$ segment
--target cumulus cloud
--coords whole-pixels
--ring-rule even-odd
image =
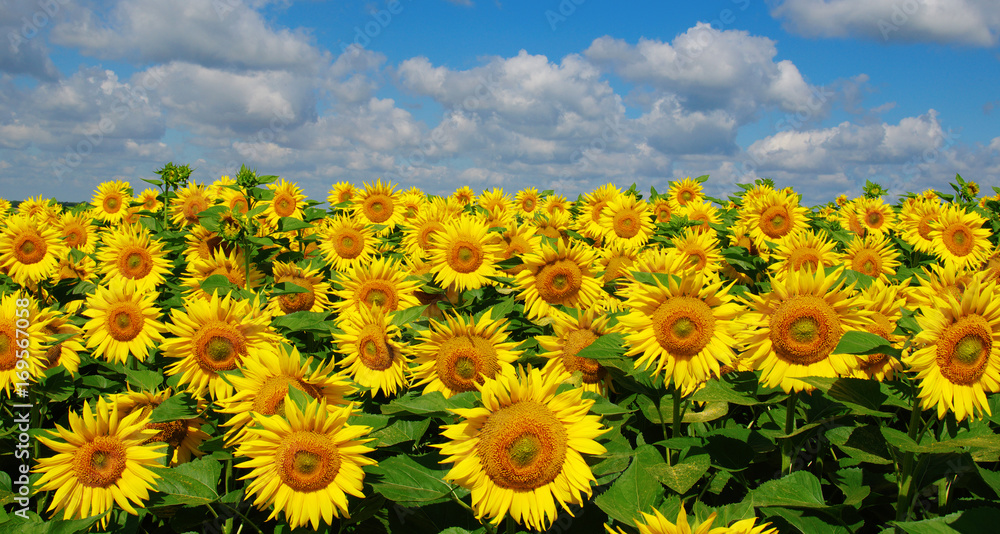
[[[988,47],[997,46],[1000,30],[1000,4],[993,0],[776,0],[771,2],[771,14],[784,22],[785,28],[801,35],[812,37],[863,37],[881,42],[900,41],[915,41]]]
[[[49,52],[41,36],[46,33],[54,17],[61,17],[63,10],[60,4],[53,2],[51,6],[27,2],[16,2],[12,4],[6,3],[0,13],[0,36],[4,36],[0,47],[0,73],[31,76],[41,81],[53,81],[59,78],[59,72],[49,56]]]

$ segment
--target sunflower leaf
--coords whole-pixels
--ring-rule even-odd
[[[876,334],[868,332],[851,330],[844,333],[838,344],[833,351],[833,354],[845,354],[864,355],[881,353],[882,354],[893,355],[897,357],[901,356],[902,351],[891,346],[888,340]]]
[[[449,469],[433,469],[422,464],[437,465],[438,455],[434,453],[428,455],[412,457],[404,455],[393,456],[367,469],[372,473],[381,476],[380,480],[372,482],[372,489],[386,498],[403,506],[419,506],[444,499],[454,490],[459,499],[469,492],[460,488],[455,489],[443,480]],[[417,461],[423,459],[423,464]]]
[[[419,319],[423,313],[428,307],[426,304],[421,306],[416,306],[394,312],[391,316],[391,324],[397,326],[401,327],[405,325],[409,325]]]
[[[650,469],[658,469],[663,460],[659,451],[653,445],[641,445],[635,451],[631,464],[613,484],[608,490],[595,498],[595,503],[613,519],[626,524],[632,524],[637,510],[647,510],[655,505],[657,501],[663,493],[662,487]]]
[[[272,295],[275,296],[291,294],[310,293],[311,290],[288,281],[273,285]]]
[[[310,228],[313,228],[313,225],[299,219],[290,217],[280,217],[278,224],[278,232],[287,232]]]
[[[190,419],[198,416],[197,404],[188,393],[182,392],[171,396],[154,408],[150,415],[150,423],[156,423],[186,419]]]
[[[578,352],[577,356],[584,358],[588,358],[598,360],[619,359],[623,357],[626,351],[624,339],[622,335],[618,333],[607,333],[599,337],[589,345]]]
[[[807,471],[797,471],[778,479],[765,482],[749,493],[747,497],[755,507],[768,506],[775,506],[801,508],[823,508],[827,506],[822,492],[820,480],[813,474]]]

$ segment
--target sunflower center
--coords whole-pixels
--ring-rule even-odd
[[[631,238],[637,235],[641,231],[641,226],[639,214],[630,209],[625,209],[615,214],[613,220],[613,228],[617,236],[623,238]]]
[[[519,491],[530,491],[553,482],[562,471],[566,456],[568,435],[564,425],[548,407],[536,401],[525,400],[500,409],[488,417],[481,430],[477,451],[484,471],[493,483],[503,488]]]
[[[484,382],[484,378],[493,378],[499,370],[498,355],[491,341],[479,336],[465,336],[449,338],[440,345],[435,364],[435,370],[439,379],[450,390],[456,393],[476,390],[475,384]]]
[[[295,201],[286,194],[282,192],[281,196],[276,199],[273,205],[275,213],[281,217],[289,217],[294,214],[296,205]]]
[[[286,294],[279,296],[278,302],[281,309],[284,313],[288,314],[300,311],[307,311],[312,309],[316,299],[312,282],[306,278],[300,277],[283,277],[276,282],[289,282],[308,290],[307,292]]]
[[[418,236],[419,247],[424,250],[430,250],[433,245],[430,239],[431,236],[443,230],[444,226],[440,222],[434,221],[427,221],[420,229]]]
[[[932,222],[936,222],[936,218],[933,213],[922,216],[917,226],[920,237],[927,241],[932,241],[930,234],[933,229],[931,225]]]
[[[239,330],[230,324],[219,322],[214,322],[206,325],[193,337],[192,342],[194,356],[198,364],[204,369],[211,372],[235,369],[247,350],[245,338]]]
[[[15,368],[17,361],[14,349],[13,337],[6,332],[0,332],[0,371],[8,371]]]
[[[681,204],[685,206],[688,201],[692,200],[693,196],[692,192],[687,190],[685,190],[681,192],[680,197]]]
[[[576,355],[600,337],[590,330],[583,329],[570,332],[567,336],[562,349],[562,359],[564,367],[571,373],[581,371],[583,383],[594,384],[599,382],[607,376],[607,370],[594,359],[582,357]]]
[[[322,392],[314,385],[305,382],[299,377],[284,375],[268,377],[261,386],[252,403],[251,410],[264,415],[284,415],[285,400],[290,387],[294,388],[316,399],[321,398]]]
[[[535,203],[534,200],[529,198],[530,199],[525,199],[522,205],[524,211],[529,212],[533,211],[535,207]]]
[[[799,295],[781,303],[775,310],[770,319],[770,339],[777,356],[790,363],[800,365],[809,365],[826,359],[839,342],[843,331],[838,316],[832,307],[823,299],[812,295]]]
[[[341,456],[337,447],[328,436],[310,431],[296,431],[286,437],[279,446],[275,458],[278,474],[282,482],[293,490],[306,493],[325,489],[333,482],[341,467]]]
[[[136,304],[130,301],[124,301],[118,303],[107,312],[108,321],[107,324],[110,336],[117,341],[127,342],[136,338],[143,330],[145,322],[145,316]]]
[[[943,231],[943,241],[948,250],[956,256],[963,257],[971,253],[975,245],[975,239],[969,227],[960,222],[952,224]]]
[[[338,235],[333,240],[335,250],[338,256],[347,259],[353,259],[360,255],[363,250],[363,236],[356,230],[352,228],[343,228],[338,231]]]
[[[392,200],[384,195],[380,194],[376,194],[369,197],[364,203],[364,213],[368,219],[375,223],[381,223],[386,221],[392,216],[393,208]]]
[[[182,420],[176,420],[167,422],[146,424],[146,427],[160,432],[142,443],[144,444],[154,442],[162,442],[167,443],[175,449],[179,447],[187,436],[188,430],[186,421]]]
[[[768,207],[763,213],[760,218],[758,226],[763,233],[772,238],[777,238],[785,236],[791,231],[792,225],[788,210],[782,205]]]
[[[207,209],[208,207],[206,200],[198,196],[192,196],[184,202],[182,212],[183,216],[187,223],[192,224],[199,224],[199,219],[198,214]]]
[[[103,205],[106,212],[111,213],[115,213],[120,209],[121,205],[120,199],[116,196],[109,196],[104,199]]]
[[[370,307],[377,306],[388,312],[397,310],[399,304],[398,297],[394,288],[383,280],[370,280],[363,285],[358,292],[360,301],[365,303]]]
[[[583,274],[579,266],[574,262],[568,259],[561,259],[542,267],[536,276],[535,288],[542,299],[551,304],[560,304],[572,300],[582,288]]]
[[[884,218],[881,213],[877,212],[869,212],[866,217],[866,222],[869,227],[875,228],[879,228],[882,224],[884,222]]]
[[[592,208],[591,215],[592,222],[599,224],[601,213],[608,202],[602,200],[594,203]]]
[[[153,265],[152,259],[148,251],[141,247],[137,247],[126,250],[119,258],[118,266],[121,273],[128,278],[135,279],[140,279],[145,277],[152,271]]]
[[[936,361],[942,375],[953,384],[967,386],[977,383],[985,372],[992,352],[992,330],[988,322],[981,315],[967,315],[948,327],[941,333],[937,346]]]
[[[86,443],[77,449],[72,460],[72,467],[77,481],[84,486],[94,488],[106,488],[115,484],[121,477],[126,468],[127,450],[119,438],[111,436],[95,436],[92,441]]]
[[[24,233],[18,237],[13,248],[14,255],[18,262],[22,264],[33,264],[39,262],[45,257],[47,250],[47,246],[44,240],[32,230],[30,233]]]
[[[470,358],[460,358],[455,364],[454,369],[457,376],[465,380],[471,380],[476,374],[476,368],[475,361]]]
[[[384,331],[374,324],[367,324],[361,330],[358,335],[358,340],[357,344],[360,360],[367,368],[378,371],[383,371],[390,368],[394,362],[395,350],[387,342]]]
[[[705,302],[696,298],[679,296],[670,298],[661,304],[650,318],[653,335],[662,348],[674,357],[690,357],[699,353],[711,341],[715,326],[715,319],[711,309]]]
[[[479,244],[464,240],[459,240],[452,245],[451,252],[448,259],[448,264],[451,268],[460,273],[467,273],[474,272],[483,264],[484,256],[482,248]]]
[[[64,231],[64,238],[67,245],[71,248],[78,248],[86,244],[86,235],[78,228],[72,228]]]
[[[809,270],[814,272],[819,266],[821,262],[819,253],[813,247],[804,247],[795,249],[790,256],[788,261],[790,266],[790,270],[798,271],[801,270]]]

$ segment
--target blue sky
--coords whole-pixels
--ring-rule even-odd
[[[166,161],[192,164],[196,181],[209,182],[243,164],[298,182],[310,197],[324,199],[332,183],[346,180],[359,185],[380,178],[440,195],[466,184],[476,189],[542,186],[572,197],[608,182],[663,189],[670,180],[709,173],[708,191],[719,196],[735,191],[735,184],[765,177],[796,188],[810,204],[829,201],[839,194],[857,195],[866,178],[886,184],[892,194],[945,187],[956,172],[985,186],[1000,185],[1000,3],[988,0],[712,0],[701,2],[510,1],[450,0],[351,1],[187,0],[174,1],[0,0],[0,198],[21,199],[39,194],[66,200],[88,200],[100,181],[128,179],[137,190]]]

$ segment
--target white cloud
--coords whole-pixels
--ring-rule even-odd
[[[882,42],[903,41],[920,41],[989,47],[997,45],[1000,32],[1000,4],[994,0],[772,0],[772,16],[783,20],[785,27],[791,31],[810,37],[862,37]]]

